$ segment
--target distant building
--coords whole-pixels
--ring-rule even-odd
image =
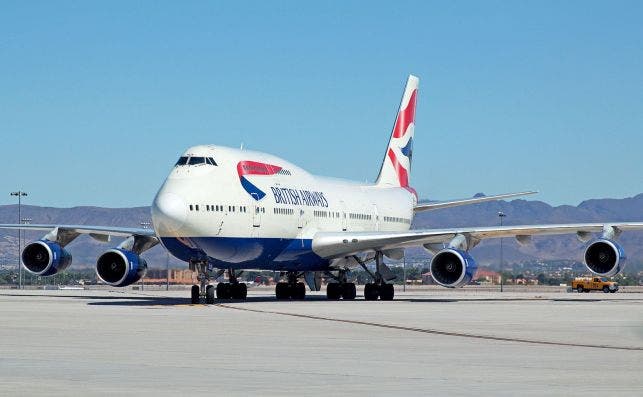
[[[500,284],[501,280],[501,276],[500,273],[491,270],[487,268],[479,268],[476,273],[475,278],[477,280],[480,282],[484,282],[496,284]]]

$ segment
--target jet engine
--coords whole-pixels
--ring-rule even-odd
[[[66,269],[72,262],[72,256],[58,243],[43,239],[29,244],[23,249],[21,255],[24,266],[29,272],[39,276],[51,276]]]
[[[99,278],[107,284],[117,287],[122,287],[130,285],[139,281],[145,275],[147,268],[147,262],[134,252],[118,248],[114,248],[107,251],[98,258],[96,266],[96,272]]]
[[[464,286],[471,281],[477,269],[477,264],[467,252],[450,248],[439,251],[433,258],[430,264],[431,277],[440,285],[451,288]]]
[[[592,272],[600,276],[611,277],[616,275],[622,271],[624,267],[626,258],[623,248],[615,242],[608,239],[599,239],[589,244],[585,250],[584,259],[587,268]]]

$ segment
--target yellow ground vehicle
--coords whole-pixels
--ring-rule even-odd
[[[589,292],[592,290],[601,290],[606,293],[610,292],[613,293],[618,290],[618,283],[611,281],[604,277],[577,277],[572,282],[572,288],[578,292]]]

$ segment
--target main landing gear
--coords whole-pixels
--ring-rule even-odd
[[[217,284],[216,290],[216,294],[218,299],[226,299],[245,300],[247,297],[247,285],[244,283],[240,283],[237,278],[241,273],[235,274],[234,269],[229,269],[228,271],[230,283],[221,282]]]
[[[330,300],[339,300],[341,297],[345,300],[354,300],[356,297],[356,287],[354,283],[347,282],[346,270],[340,270],[338,276],[336,277],[330,274],[337,282],[327,284],[327,298]]]
[[[301,274],[297,272],[287,272],[287,282],[279,282],[276,284],[275,295],[278,300],[285,300],[289,299],[298,300],[304,300],[306,293],[305,284],[302,282],[298,282],[298,278],[299,278]]]
[[[394,299],[394,288],[393,284],[387,284],[382,275],[381,270],[383,266],[383,256],[381,252],[377,252],[375,256],[376,267],[376,271],[374,274],[370,272],[364,263],[356,257],[355,258],[369,275],[373,278],[374,283],[366,283],[364,290],[364,298],[369,301],[378,299],[385,301],[389,301]]]
[[[207,262],[191,262],[189,267],[193,270],[198,272],[197,277],[199,285],[193,285],[191,289],[191,304],[199,304],[203,297],[206,304],[211,304],[215,303],[215,287],[209,283],[211,282],[210,271]],[[218,283],[216,289],[216,297],[219,299],[232,299],[245,300],[247,296],[247,287],[245,283],[238,283],[237,276],[232,269],[228,269],[230,283]],[[216,279],[224,273],[221,269],[214,278]]]

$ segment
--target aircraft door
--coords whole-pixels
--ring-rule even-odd
[[[261,226],[261,208],[258,200],[254,200],[253,206],[250,207],[253,208],[253,228],[257,228]],[[253,198],[258,198],[257,194],[256,193],[252,193]]]
[[[346,231],[347,229],[347,218],[346,205],[344,201],[342,199],[340,202],[341,211],[340,214],[342,227],[342,231]]]
[[[302,209],[298,209],[299,213],[298,222],[298,228],[301,229],[305,226],[305,211]]]
[[[379,217],[377,205],[373,204],[372,205],[372,220],[374,225],[374,229],[375,231],[379,231],[380,229],[379,225],[380,225],[379,221]]]

